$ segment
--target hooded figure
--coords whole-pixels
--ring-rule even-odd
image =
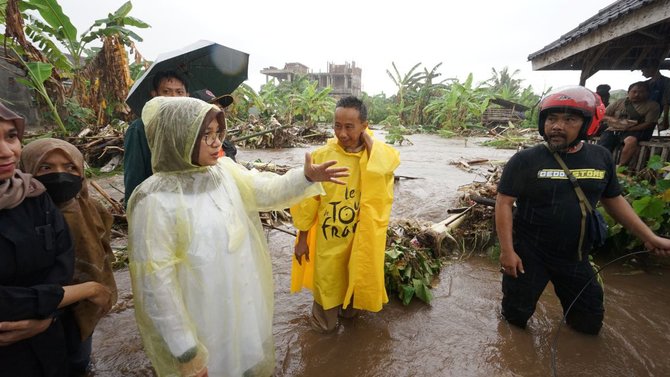
[[[271,376],[275,365],[272,334],[273,286],[270,255],[257,212],[286,208],[304,198],[322,193],[321,185],[309,183],[302,169],[294,169],[281,176],[270,173],[251,172],[227,158],[216,160],[209,166],[198,166],[199,149],[210,137],[202,131],[216,118],[220,128],[225,127],[216,106],[191,98],[156,97],[146,104],[142,114],[152,158],[153,175],[135,189],[128,203],[129,225],[129,254],[137,321],[147,354],[159,376],[194,375],[207,369],[210,376]],[[222,144],[218,138],[210,147]]]
[[[29,173],[45,184],[48,192],[62,213],[69,227],[75,247],[75,270],[73,284],[89,281],[96,281],[109,288],[112,294],[112,304],[117,301],[117,289],[112,268],[114,257],[110,244],[111,230],[113,219],[110,213],[97,201],[89,197],[87,181],[84,172],[84,158],[80,151],[70,143],[59,139],[47,138],[33,141],[24,147],[21,158],[21,166],[24,171]],[[89,301],[81,301],[72,309],[80,335],[80,341],[89,338],[98,322],[106,313],[102,312],[100,307]],[[60,173],[52,173],[42,167],[46,160],[56,152],[65,158],[72,164],[76,174]]]

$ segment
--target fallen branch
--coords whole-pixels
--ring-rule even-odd
[[[109,195],[97,182],[93,181],[89,181],[89,182],[96,190],[102,196],[108,201],[114,210],[114,212],[120,214],[124,214],[125,212],[123,206],[110,196]]]
[[[295,237],[298,235],[295,233],[269,224],[263,223],[262,224],[263,226],[267,228],[280,231],[293,236]]]

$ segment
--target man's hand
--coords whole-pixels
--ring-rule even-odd
[[[335,160],[327,161],[321,164],[312,164],[312,160],[310,152],[305,154],[304,174],[311,182],[329,182],[343,185],[346,183],[337,179],[337,178],[350,176],[349,175],[347,167],[331,167],[337,163]]]
[[[652,253],[657,255],[664,256],[670,256],[670,239],[665,238],[654,235],[650,240],[644,242],[645,247]]]
[[[294,250],[294,254],[297,261],[300,266],[302,262],[302,256],[305,256],[305,261],[308,262],[310,261],[309,256],[309,248],[307,242],[306,237],[299,236],[298,241],[295,245]],[[304,232],[300,232],[301,236]]]
[[[612,121],[608,121],[608,129],[606,130],[615,131],[625,131],[630,128],[638,124],[637,123],[637,122],[632,120],[620,119],[613,119]]]
[[[0,346],[7,346],[22,340],[30,338],[46,330],[51,324],[53,320],[51,317],[43,320],[33,319],[9,322],[0,322]]]
[[[525,273],[522,261],[516,252],[512,251],[510,252],[501,252],[499,259],[501,266],[501,272],[505,274],[509,275],[516,278],[520,272],[521,274]]]

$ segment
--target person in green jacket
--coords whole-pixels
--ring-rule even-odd
[[[144,125],[141,118],[138,118],[129,125],[124,138],[124,206],[125,206],[136,187],[153,174],[151,167],[151,155],[148,144]],[[175,71],[160,71],[153,77],[152,86],[151,97],[163,96],[168,97],[189,97],[188,84],[185,78]]]

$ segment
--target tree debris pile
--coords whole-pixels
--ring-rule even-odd
[[[256,117],[250,116],[249,121],[241,126],[231,129],[228,133],[231,141],[240,147],[256,149],[269,148],[286,148],[306,145],[323,143],[332,136],[329,130],[320,128],[316,126],[311,127],[303,126],[299,124],[287,125],[282,125],[273,117],[267,122],[263,122]]]
[[[24,145],[35,139],[51,137],[58,137],[70,143],[79,149],[84,157],[85,162],[88,167],[102,168],[99,171],[106,172],[110,172],[122,163],[124,150],[124,136],[127,125],[124,121],[117,124],[110,124],[99,129],[92,128],[88,127],[84,129],[75,136],[56,136],[52,132],[43,130],[38,132],[27,132],[24,138]]]
[[[433,297],[431,289],[446,259],[440,250],[444,250],[440,247],[441,242],[440,238],[432,229],[430,223],[424,223],[414,220],[392,220],[387,230],[387,242],[384,267],[386,288],[389,294],[396,293],[404,305],[408,305],[415,296],[426,303],[430,303]]]
[[[102,172],[110,172],[122,163],[124,150],[123,147],[124,143],[125,123],[120,126],[107,125],[96,132],[90,128],[83,129],[76,137],[65,137],[64,139],[78,148],[82,153],[87,164],[92,167],[100,167]]]
[[[538,133],[536,128],[520,128],[510,123],[508,126],[497,126],[489,130],[489,134],[494,139],[483,142],[481,145],[493,147],[500,149],[518,149],[525,145],[531,144],[536,144],[542,140]]]
[[[467,208],[467,212],[464,216],[463,223],[453,231],[453,235],[466,249],[474,251],[481,251],[490,246],[495,234],[494,209],[498,183],[502,172],[502,166],[497,166],[490,170],[484,182],[474,182],[466,186],[462,186],[459,190],[464,192],[459,201],[459,204]]]

